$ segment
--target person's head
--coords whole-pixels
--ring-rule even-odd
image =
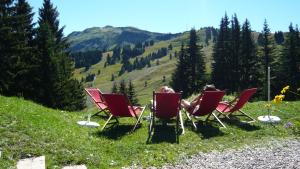
[[[159,92],[164,93],[174,93],[174,90],[171,88],[167,86],[162,86],[159,90]]]
[[[215,86],[212,84],[208,84],[210,85],[206,85],[203,87],[203,91],[216,91],[217,90]]]

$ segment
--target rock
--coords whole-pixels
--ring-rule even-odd
[[[42,156],[38,157],[30,158],[19,160],[17,164],[17,169],[43,169],[47,168],[45,166],[45,156]]]

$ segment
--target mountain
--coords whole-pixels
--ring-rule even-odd
[[[71,33],[66,37],[68,42],[70,43],[70,48],[71,52],[85,51],[92,50],[109,50],[116,45],[130,44],[134,44],[139,42],[143,42],[152,40],[158,42],[156,41],[168,40],[181,35],[181,33],[173,34],[159,33],[142,30],[132,27],[120,27],[107,26],[103,27],[94,27],[86,29],[83,31],[76,31]]]

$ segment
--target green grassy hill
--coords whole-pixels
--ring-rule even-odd
[[[47,168],[61,168],[66,165],[85,164],[89,169],[108,168],[118,168],[135,165],[140,166],[160,166],[167,163],[171,163],[187,157],[198,152],[209,152],[213,150],[223,150],[228,148],[233,149],[255,144],[262,144],[273,139],[292,138],[300,136],[299,129],[300,120],[298,118],[298,124],[293,122],[293,128],[285,129],[284,124],[290,121],[294,117],[299,117],[299,113],[296,108],[300,106],[300,102],[291,102],[278,105],[275,107],[282,112],[276,111],[271,113],[278,116],[282,119],[282,123],[275,125],[267,125],[256,122],[251,124],[243,123],[236,121],[229,122],[225,121],[228,129],[220,128],[220,125],[214,122],[205,124],[200,123],[199,130],[193,131],[190,124],[186,122],[186,133],[180,136],[178,145],[175,141],[175,128],[172,126],[158,126],[155,131],[151,144],[146,144],[148,134],[147,130],[148,126],[148,122],[143,119],[143,125],[131,134],[126,133],[133,127],[134,119],[121,119],[121,125],[117,127],[109,128],[102,132],[97,128],[87,128],[78,126],[76,122],[84,119],[88,113],[95,113],[95,109],[90,109],[83,112],[69,112],[58,110],[49,109],[37,104],[14,97],[6,97],[0,96],[0,149],[1,153],[0,162],[0,168],[13,168],[19,159],[38,156],[45,155]],[[268,113],[263,108],[266,102],[256,102],[254,103],[249,103],[245,106],[244,110],[254,117]],[[92,120],[104,124],[104,119],[95,116]],[[149,114],[148,110],[145,115]]]
[[[99,27],[88,28],[83,31],[79,31],[73,32],[66,37],[66,38],[70,44],[70,50],[73,52],[92,50],[108,50],[117,45],[130,44],[134,44],[138,42],[141,42],[153,40],[156,41],[167,40],[180,35],[180,33],[174,34],[168,34],[151,32],[143,30],[138,29],[133,27],[118,27],[106,26],[101,28]]]
[[[112,87],[113,82],[110,80],[113,73],[115,76],[115,83],[123,79],[127,80],[131,79],[135,87],[137,92],[138,98],[141,104],[147,104],[152,96],[152,91],[157,89],[163,85],[168,85],[171,80],[172,73],[173,73],[176,67],[177,58],[174,58],[175,51],[179,52],[182,41],[187,45],[189,34],[189,32],[185,32],[180,37],[174,38],[170,40],[157,42],[152,46],[146,48],[145,52],[141,55],[136,57],[144,57],[151,53],[156,51],[163,47],[167,48],[169,44],[172,44],[173,48],[167,55],[159,59],[159,65],[156,65],[156,60],[152,61],[150,69],[147,67],[140,70],[135,70],[131,72],[123,74],[120,76],[117,75],[122,66],[120,63],[113,65],[108,66],[104,69],[104,64],[106,61],[106,57],[108,53],[112,56],[111,52],[104,53],[102,61],[92,66],[88,71],[84,71],[85,68],[76,69],[75,73],[75,77],[80,80],[80,79],[85,77],[89,74],[96,74],[96,80],[92,83],[90,82],[85,84],[86,87],[91,85],[100,89],[104,92],[110,92]],[[205,59],[207,69],[207,73],[210,73],[210,69],[212,50],[213,43],[210,40],[209,45],[205,46],[204,41],[205,34],[204,29],[197,32],[199,38],[199,45],[203,45],[203,52]],[[172,53],[173,57],[170,61],[169,55]],[[166,81],[163,83],[163,76],[165,76]],[[100,70],[101,73],[98,76],[97,72]],[[147,87],[145,87],[145,81],[147,81]]]

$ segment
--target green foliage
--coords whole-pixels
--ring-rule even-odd
[[[186,50],[183,43],[181,45],[181,49],[179,55],[179,59],[178,57],[176,68],[173,74],[172,75],[172,80],[170,83],[170,84],[175,91],[182,91],[182,95],[184,99],[185,98],[190,95],[189,86],[188,86],[189,84],[185,82],[183,83],[182,84],[182,80],[187,78],[188,76],[189,78],[189,73],[187,70],[189,69],[187,68],[188,62],[187,57]]]
[[[258,58],[256,54],[256,50],[254,42],[252,38],[251,31],[252,33],[249,21],[248,22],[247,18],[243,25],[242,30],[241,40],[239,64],[240,71],[238,73],[240,82],[236,85],[238,88],[242,90],[248,88],[260,86],[259,79],[259,74],[261,70],[259,68],[260,64]],[[233,87],[231,91],[236,91]]]
[[[38,50],[39,72],[37,76],[41,84],[35,89],[39,95],[39,102],[51,107],[69,110],[83,109],[84,101],[83,88],[80,83],[73,79],[72,78],[73,73],[74,69],[71,61],[69,57],[69,53],[66,52],[67,44],[65,40],[63,40],[63,28],[59,28],[58,12],[56,10],[50,0],[44,0],[43,7],[39,11],[40,16],[38,21],[39,25],[37,29],[37,48]],[[77,106],[72,104],[77,103]]]
[[[224,89],[229,89],[230,80],[232,80],[231,76],[232,76],[230,71],[227,71],[232,69],[231,65],[232,64],[227,61],[230,61],[231,53],[231,40],[229,24],[230,24],[227,14],[225,14],[224,18],[221,19],[219,34],[217,40],[217,41],[214,46],[213,53],[213,58],[214,62],[212,65],[212,72],[211,77],[213,82],[217,88]]]
[[[129,80],[128,88],[127,93],[128,98],[132,105],[139,105],[136,93],[135,88],[131,80]]]
[[[283,52],[281,58],[281,74],[279,75],[281,80],[281,83],[289,84],[291,86],[291,90],[295,92],[300,85],[300,80],[299,82],[300,76],[300,71],[299,67],[300,63],[300,40],[298,27],[297,26],[295,30],[292,24],[289,27],[289,32],[285,41],[284,46]],[[288,96],[290,100],[291,99],[295,99],[295,96]],[[281,85],[284,86],[284,84]]]
[[[274,38],[277,44],[281,45],[282,43],[283,45],[284,39],[284,35],[282,31],[279,31],[274,33]]]
[[[25,0],[20,0],[13,4],[14,0],[10,0],[6,1],[0,1],[0,61],[0,93],[7,95],[14,95],[23,96],[27,98],[33,98],[32,93],[33,87],[30,81],[32,76],[31,75],[34,66],[32,62],[34,59],[33,44],[33,26],[32,22],[33,18],[33,14],[29,5]]]
[[[98,63],[102,58],[102,52],[100,51],[84,51],[86,52],[81,52],[71,53],[70,56],[74,61],[75,63],[75,68],[85,67],[89,67],[94,64]]]
[[[118,93],[118,90],[116,82],[114,82],[111,90],[111,93]]]
[[[120,81],[119,86],[119,93],[126,94],[127,94],[127,90],[128,92],[126,82],[124,79]]]
[[[186,84],[187,82],[190,86],[190,93],[198,92],[200,91],[202,86],[206,83],[204,75],[205,73],[205,67],[204,63],[203,54],[200,47],[197,45],[198,40],[195,29],[191,29],[190,33],[190,37],[189,42],[187,49],[187,61],[188,59],[187,66],[188,70],[187,70],[190,74],[190,76],[185,78],[187,79]]]

